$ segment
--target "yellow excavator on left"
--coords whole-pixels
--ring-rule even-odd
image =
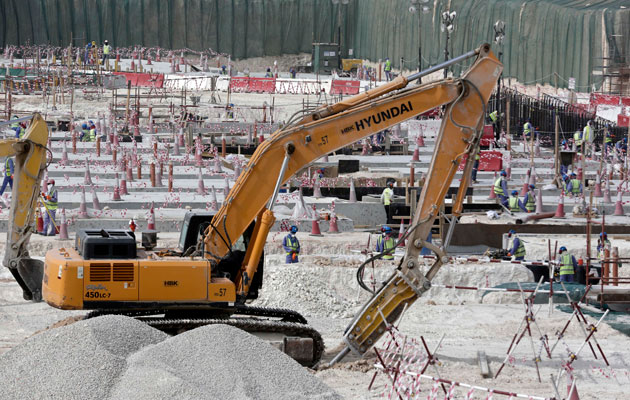
[[[11,205],[11,217],[8,221],[7,238],[3,265],[9,269],[22,289],[24,298],[28,300],[41,301],[42,297],[41,293],[44,265],[43,261],[30,258],[27,248],[34,225],[37,201],[40,194],[40,184],[47,162],[49,131],[46,122],[39,113],[35,113],[32,118],[30,124],[22,138],[0,140],[0,157],[15,157]],[[10,120],[11,124],[19,120]]]

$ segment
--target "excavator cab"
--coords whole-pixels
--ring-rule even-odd
[[[210,212],[189,212],[185,215],[180,234],[177,250],[182,256],[187,256],[192,254],[197,250],[203,250],[205,232],[210,225],[215,214]],[[239,269],[242,264],[254,230],[255,222],[252,222],[244,232],[242,236],[232,243],[231,250],[218,264],[217,273],[233,281]],[[254,277],[251,287],[247,295],[246,300],[255,300],[258,296],[258,290],[262,287],[264,258],[264,252],[260,259],[257,271],[260,271]]]

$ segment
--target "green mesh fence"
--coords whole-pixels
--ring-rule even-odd
[[[56,46],[68,46],[72,37],[75,45],[82,46],[90,39],[102,43],[107,38],[113,46],[127,47],[137,45],[175,49],[212,50],[238,58],[310,52],[312,42],[336,42],[339,21],[345,54],[352,48],[352,56],[377,61],[390,57],[395,67],[399,67],[403,58],[405,68],[416,69],[418,65],[418,48],[422,47],[422,64],[424,68],[443,60],[446,35],[440,31],[441,13],[449,7],[458,13],[449,47],[450,55],[458,55],[494,38],[493,24],[500,19],[506,22],[506,38],[502,49],[506,77],[513,77],[524,83],[556,83],[565,88],[569,77],[576,78],[578,89],[587,90],[601,81],[601,75],[593,75],[593,70],[601,70],[602,58],[610,54],[613,62],[630,62],[630,4],[625,0],[431,0],[429,14],[409,12],[410,0],[350,0],[347,5],[329,0],[2,0],[0,4],[0,45],[50,44]],[[455,73],[462,71],[463,66],[455,66]]]

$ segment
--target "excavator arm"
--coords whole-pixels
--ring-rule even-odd
[[[462,203],[470,178],[470,172],[475,155],[478,151],[486,105],[502,70],[500,62],[492,56],[479,59],[461,78],[462,90],[456,100],[447,106],[441,127],[436,142],[433,156],[413,219],[405,236],[407,242],[405,254],[399,266],[386,282],[371,298],[348,326],[344,334],[345,348],[332,360],[331,365],[340,360],[351,351],[358,355],[362,355],[373,346],[386,331],[387,327],[398,319],[406,308],[410,306],[425,292],[430,289],[432,280],[447,259],[444,247],[440,248],[426,241],[434,221],[438,214],[449,187],[457,171],[463,156],[468,156],[466,162],[458,192],[453,205],[453,216],[461,214]],[[425,275],[421,272],[418,257],[424,247],[428,248],[436,254],[435,261]]]
[[[40,301],[44,265],[43,261],[30,258],[27,248],[31,234],[34,229],[35,210],[40,191],[40,183],[46,166],[47,154],[47,143],[49,135],[47,124],[40,114],[35,114],[23,138],[0,140],[0,157],[6,157],[15,156],[11,206],[8,221],[7,238],[3,265],[9,268],[16,280],[23,290],[23,295],[26,300]]]
[[[216,265],[230,250],[232,242],[238,238],[256,217],[256,224],[243,264],[235,280],[238,294],[244,297],[247,293],[263,250],[267,235],[275,220],[272,210],[280,185],[289,180],[297,171],[326,154],[439,106],[447,105],[447,112],[436,144],[436,148],[414,221],[414,246],[407,248],[406,264],[414,260],[423,246],[432,222],[441,205],[462,157],[469,155],[466,171],[471,169],[473,156],[477,151],[486,104],[503,67],[491,52],[488,44],[431,69],[406,77],[400,77],[384,85],[330,106],[323,106],[294,123],[276,132],[259,146],[223,203],[204,236],[204,256]],[[462,78],[444,80],[424,85],[408,87],[412,80],[471,57],[477,58]],[[402,297],[400,291],[394,297],[396,303],[411,302],[425,290],[427,278],[417,273],[418,268],[411,264],[405,269],[403,282],[409,281],[407,295]],[[388,301],[393,318],[399,307]],[[462,182],[463,189],[468,185],[466,177]]]

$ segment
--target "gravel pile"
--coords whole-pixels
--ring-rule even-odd
[[[118,399],[296,399],[336,399],[341,397],[292,359],[265,342],[239,329],[225,325],[208,325],[176,336],[155,346],[147,347],[128,358],[129,366],[112,392],[112,397]]]
[[[0,398],[5,399],[102,399],[107,398],[112,384],[120,373],[126,368],[128,356],[145,346],[158,343],[166,339],[168,335],[131,318],[119,316],[104,316],[49,330],[34,336],[0,356]]]
[[[265,342],[239,329],[224,325],[206,326],[172,337],[131,318],[120,316],[104,316],[50,330],[32,337],[0,357],[0,399],[228,399],[340,399],[336,393],[295,361]]]

